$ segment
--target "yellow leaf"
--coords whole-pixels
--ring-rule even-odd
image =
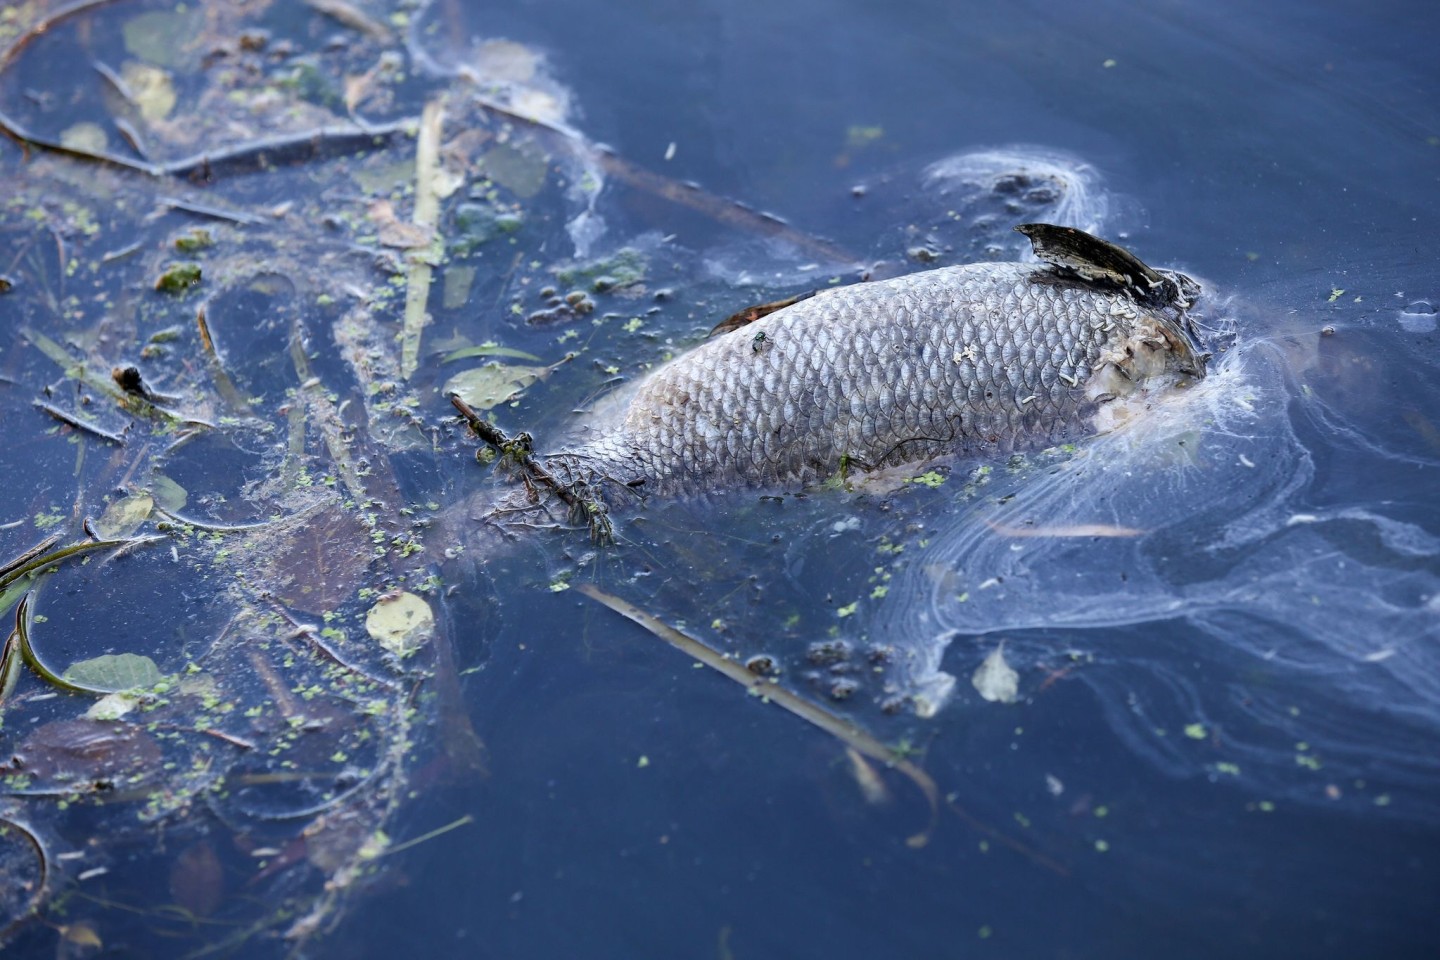
[[[103,943],[92,925],[85,921],[81,921],[74,924],[60,926],[58,930],[65,941],[76,946],[103,949]]]
[[[458,374],[447,381],[442,392],[446,394],[456,393],[475,410],[488,410],[505,402],[549,372],[548,368],[491,363]]]
[[[382,598],[371,607],[366,616],[366,630],[383,648],[399,657],[406,657],[416,652],[433,636],[435,621],[431,608],[424,599],[413,593],[400,592]]]
[[[103,539],[117,539],[131,536],[151,514],[154,507],[154,501],[149,493],[141,492],[124,497],[110,504],[96,523],[96,530]]]

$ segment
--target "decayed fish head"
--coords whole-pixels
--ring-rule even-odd
[[[1201,284],[1181,272],[1151,268],[1128,250],[1075,228],[1044,223],[1027,223],[1014,227],[1031,241],[1034,254],[1060,274],[1125,294],[1124,299],[1111,303],[1110,310],[1131,332],[1128,338],[1109,344],[1086,391],[1093,399],[1102,396],[1124,396],[1154,378],[1177,376],[1203,379],[1210,355],[1205,349],[1194,313],[1203,293]]]

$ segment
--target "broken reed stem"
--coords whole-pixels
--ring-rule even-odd
[[[907,838],[907,846],[919,849],[927,844],[936,824],[940,802],[939,790],[929,774],[909,760],[897,755],[893,748],[837,715],[752,672],[742,664],[729,658],[626,601],[587,583],[576,587],[580,592],[645,628],[649,632],[710,668],[743,686],[752,694],[793,714],[838,739],[859,753],[902,773],[918,787],[929,805],[931,819],[925,829]]]
[[[0,588],[12,581],[8,575],[17,569],[46,554],[61,540],[61,534],[54,534],[15,558],[0,566]]]
[[[784,241],[812,255],[832,263],[855,264],[859,258],[836,245],[798,230],[776,217],[755,211],[736,202],[708,192],[699,186],[678,181],[637,165],[606,148],[593,144],[577,132],[563,125],[548,122],[516,112],[485,96],[477,96],[474,101],[489,112],[532,129],[541,130],[560,138],[573,150],[599,165],[606,173],[629,186],[702,214],[719,223],[759,235]]]
[[[436,252],[435,234],[439,215],[439,199],[435,190],[435,175],[438,165],[439,149],[444,120],[444,111],[440,100],[431,100],[423,109],[416,145],[416,184],[412,222],[431,232],[431,242],[424,247],[410,252],[401,343],[400,374],[407,381],[418,369],[422,331],[429,318],[426,311],[433,273],[430,259]]]
[[[927,772],[883,742],[833,712],[755,674],[742,664],[724,655],[630,603],[586,582],[575,587],[582,593],[634,622],[672,646],[746,688],[751,693],[788,711],[836,738],[858,753],[882,763],[908,777],[923,794],[930,808],[930,821],[925,829],[907,838],[906,844],[914,849],[924,847],[935,829],[941,805],[978,832],[1059,876],[1069,876],[1068,868],[972,815],[950,797],[942,798],[934,781]]]
[[[208,323],[206,305],[202,303],[196,312],[196,322],[204,355],[217,391],[225,404],[238,416],[248,418],[253,416],[253,412],[249,404],[242,396],[226,370],[215,345]]]
[[[77,555],[105,549],[132,549],[164,540],[162,536],[120,539],[83,541],[35,556],[35,550],[28,551],[23,557],[9,563],[0,572],[0,590],[28,574]],[[45,544],[51,544],[54,540],[47,540]]]
[[[121,436],[105,430],[93,424],[89,423],[50,404],[40,401],[34,401],[34,406],[58,421],[82,432],[87,433],[100,439],[122,446],[126,445],[125,439]]]

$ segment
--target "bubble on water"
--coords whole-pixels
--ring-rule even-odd
[[[1020,145],[958,154],[932,164],[925,172],[926,189],[943,194],[951,184],[961,184],[1016,198],[1017,203],[1046,209],[1047,221],[1064,226],[1072,226],[1093,233],[1101,232],[1111,211],[1111,197],[1100,186],[1098,173],[1092,166],[1072,155],[1051,149]]]

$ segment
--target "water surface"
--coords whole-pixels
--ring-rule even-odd
[[[944,464],[938,485],[651,505],[619,520],[623,546],[599,553],[573,532],[498,551],[483,538],[446,563],[432,538],[420,560],[450,588],[431,595],[455,655],[463,713],[486,745],[484,779],[407,769],[417,788],[386,828],[399,840],[470,815],[468,825],[389,857],[330,935],[305,944],[306,955],[511,957],[983,955],[1070,957],[1430,956],[1438,931],[1432,892],[1440,881],[1440,513],[1433,490],[1440,451],[1437,232],[1440,129],[1435,67],[1413,4],[1283,4],[1260,13],[1240,5],[842,4],[561,4],[416,14],[436,75],[417,70],[400,102],[446,83],[467,37],[508,39],[546,52],[545,78],[571,99],[565,123],[635,164],[775,214],[870,263],[906,270],[905,250],[933,241],[944,263],[1015,254],[1003,199],[926,181],[930,165],[985,150],[1084,170],[1085,203],[1067,213],[1215,290],[1209,317],[1235,330],[1209,381],[1150,418],[1079,448],[994,464]],[[496,341],[552,361],[580,345],[588,351],[497,411],[507,425],[559,437],[594,395],[683,348],[734,308],[823,283],[854,268],[618,184],[587,197],[550,186],[526,206],[522,259],[482,254],[465,301],[438,311],[433,336]],[[950,802],[922,850],[905,844],[930,815],[908,781],[882,772],[889,801],[869,804],[841,745],[707,671],[565,586],[588,581],[645,606],[727,652],[775,657],[783,681],[917,757]],[[245,281],[224,302],[243,390],[275,397],[305,382],[280,356],[294,317],[309,325],[314,367],[330,384],[354,378],[327,327],[335,318],[275,281]],[[602,258],[628,245],[647,255],[646,298],[595,297],[612,322],[525,323],[552,263],[576,256]],[[422,444],[385,441],[405,501],[449,504],[490,486],[465,435],[447,426]],[[79,467],[32,423],[5,455],[6,472],[49,487],[62,515]],[[227,443],[161,462],[166,474],[197,491],[209,457],[228,456],[255,480],[285,465],[234,430]],[[1021,678],[1018,704],[983,702],[969,677],[999,643]],[[269,813],[302,810],[314,797],[269,794],[216,804],[217,820],[242,833]],[[813,643],[841,640],[853,648],[855,693],[835,701],[832,675],[806,657]],[[6,421],[28,411],[37,360],[7,341]],[[416,376],[421,421],[441,424],[446,369],[433,353]],[[212,521],[246,522],[239,485],[203,499]],[[1144,531],[1138,536],[1015,536],[1079,524]],[[54,949],[54,930],[31,927],[14,949],[33,957]],[[264,180],[240,176],[227,199],[259,203]],[[266,20],[322,46],[328,25]],[[6,517],[33,513],[37,495],[10,491]],[[147,936],[118,924],[100,928],[108,946]],[[335,252],[332,262],[364,279],[373,262]],[[262,935],[236,950],[265,957],[282,948]],[[320,746],[361,750],[355,726]],[[28,547],[30,529],[4,532],[7,552]],[[177,631],[165,649],[190,652],[197,639]],[[365,607],[337,597],[333,609],[357,618]]]

